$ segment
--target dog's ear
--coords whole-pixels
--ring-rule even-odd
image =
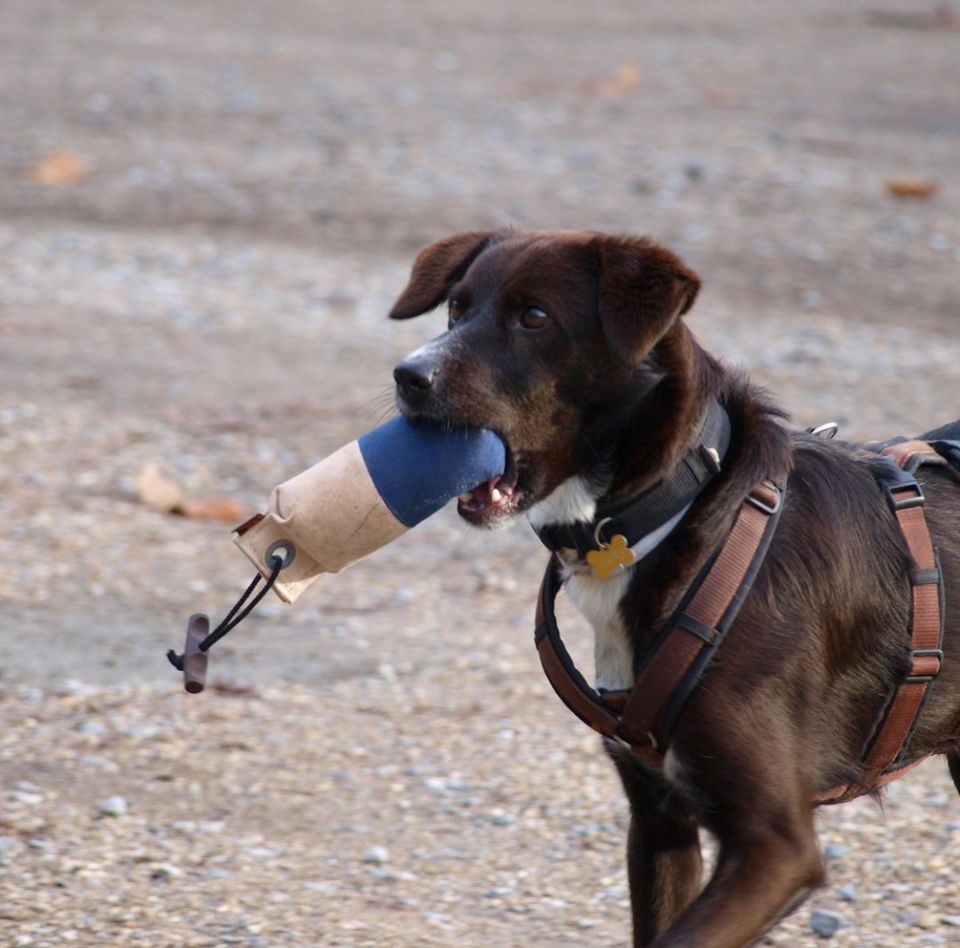
[[[392,319],[407,319],[432,310],[447,298],[451,286],[462,277],[471,264],[495,237],[494,232],[476,232],[457,233],[426,246],[418,255],[414,263],[408,284],[388,315]]]
[[[692,307],[700,287],[699,277],[674,254],[646,238],[602,236],[596,239],[595,246],[599,264],[598,310],[603,330],[611,349],[632,365],[637,365],[673,324],[676,319]]]

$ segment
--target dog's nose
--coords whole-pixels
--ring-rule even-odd
[[[433,386],[437,375],[436,365],[427,360],[418,358],[411,358],[397,365],[394,371],[394,377],[398,390],[403,397],[411,402],[424,399],[429,393]]]

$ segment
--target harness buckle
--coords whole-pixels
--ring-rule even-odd
[[[917,684],[915,683],[929,684],[939,675],[943,662],[943,650],[939,648],[931,648],[927,649],[913,649],[910,654],[911,664],[911,672],[905,679],[906,683]],[[926,673],[921,673],[925,666],[917,664],[919,660],[932,658],[936,660],[936,668]]]
[[[763,513],[772,516],[780,510],[783,498],[783,491],[778,485],[771,481],[765,480],[753,488],[747,497],[747,502]],[[768,500],[760,491],[770,491],[773,495],[773,500]]]
[[[918,482],[895,486],[888,489],[889,499],[894,511],[898,511],[916,507],[923,506],[925,502],[925,497],[922,489]],[[896,494],[902,491],[913,491],[914,494],[898,500]]]

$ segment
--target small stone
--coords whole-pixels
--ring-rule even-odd
[[[824,910],[816,909],[811,913],[810,920],[810,926],[816,934],[823,938],[829,938],[833,936],[841,925],[841,917],[835,913]]]
[[[577,927],[581,929],[589,929],[597,927],[599,925],[599,921],[595,919],[585,918],[577,920]]]
[[[364,854],[362,858],[364,863],[373,864],[382,864],[387,862],[389,858],[389,852],[387,848],[383,846],[376,845],[369,848]]]
[[[166,882],[184,877],[184,871],[171,864],[163,863],[155,866],[151,872],[150,878],[155,881],[161,881]]]
[[[947,915],[941,917],[941,922],[948,926],[960,928],[960,915]]]
[[[848,883],[839,887],[837,895],[840,900],[846,902],[852,902],[857,901],[858,895],[857,889],[854,885]]]
[[[278,855],[277,850],[267,847],[247,847],[243,849],[243,853],[251,858],[258,860],[263,860],[275,858]]]
[[[845,855],[847,851],[846,847],[840,844],[831,843],[826,845],[824,848],[824,855],[829,859],[839,858]]]
[[[804,306],[808,309],[816,309],[822,304],[822,296],[817,290],[806,290],[801,295],[801,299]]]
[[[128,811],[128,806],[125,798],[121,795],[115,795],[107,798],[100,803],[98,810],[99,816],[110,817],[120,817],[126,815]]]
[[[0,836],[0,865],[8,864],[21,847],[21,843],[18,838],[11,836]]]

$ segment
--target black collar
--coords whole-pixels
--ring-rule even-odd
[[[592,521],[569,524],[547,524],[534,529],[542,543],[553,553],[562,548],[574,549],[580,558],[618,534],[624,537],[628,546],[633,546],[684,510],[700,493],[719,471],[730,442],[730,422],[726,412],[715,398],[711,398],[702,418],[695,440],[673,473],[635,497],[616,505],[598,508]]]

